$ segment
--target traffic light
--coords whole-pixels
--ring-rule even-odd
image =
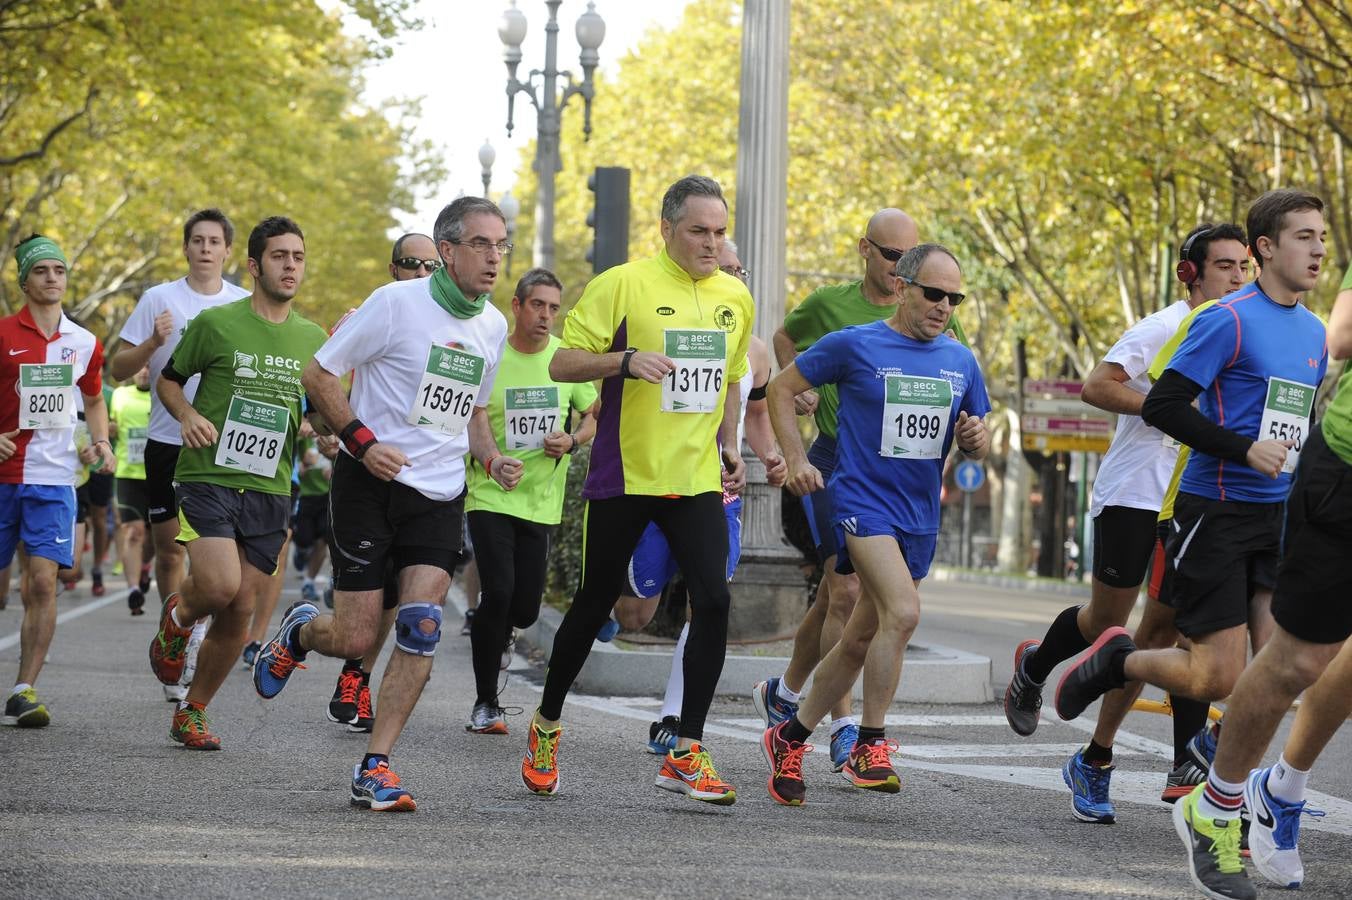
[[[587,214],[587,225],[595,230],[594,240],[586,255],[587,261],[591,262],[594,275],[628,261],[628,243],[630,170],[622,167],[598,167],[588,179],[588,187],[595,195],[592,211]]]

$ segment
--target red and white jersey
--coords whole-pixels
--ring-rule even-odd
[[[9,433],[19,428],[21,366],[37,364],[70,365],[74,382],[71,394],[100,395],[102,388],[103,348],[95,336],[63,314],[56,334],[48,338],[38,327],[26,305],[15,315],[0,318],[0,433]],[[78,461],[74,440],[75,428],[71,426],[20,430],[14,440],[17,446],[16,453],[0,465],[0,483],[74,485]],[[76,402],[83,398],[70,396],[71,410],[83,407]]]

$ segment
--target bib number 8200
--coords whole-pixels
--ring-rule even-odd
[[[66,394],[62,393],[35,393],[29,397],[28,412],[37,414],[48,413],[59,413],[64,412]]]

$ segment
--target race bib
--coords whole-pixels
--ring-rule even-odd
[[[127,434],[127,443],[126,447],[127,461],[129,465],[138,466],[144,464],[147,438],[147,428],[129,428]]]
[[[225,468],[271,478],[276,476],[280,458],[287,436],[289,424],[289,413],[286,407],[234,396],[231,401],[219,440],[215,463]]]
[[[535,387],[509,388],[504,392],[504,426],[507,450],[528,450],[543,449],[545,436],[558,430],[559,412],[559,390],[556,385]]]
[[[665,353],[676,366],[662,382],[660,409],[667,412],[694,413],[708,413],[716,410],[724,379],[726,364],[726,333],[720,330],[685,330],[667,329],[665,333]]]
[[[1287,473],[1294,472],[1308,427],[1310,415],[1317,387],[1274,377],[1268,381],[1268,390],[1258,436],[1260,440],[1293,440],[1295,445],[1288,451],[1282,470]]]
[[[72,364],[60,364],[32,364],[20,365],[19,393],[20,397],[19,428],[38,430],[72,428],[78,419],[73,387],[74,383]]]
[[[411,424],[439,431],[455,437],[464,431],[470,419],[483,375],[484,358],[467,351],[432,344],[422,378],[406,421]]]
[[[940,459],[943,454],[943,445],[951,416],[953,396],[952,387],[946,379],[887,374],[879,454],[885,457],[911,459]]]

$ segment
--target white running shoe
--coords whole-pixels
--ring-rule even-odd
[[[188,691],[188,687],[180,684],[162,685],[165,700],[169,702],[179,703],[186,699]]]
[[[1266,787],[1270,768],[1259,768],[1252,770],[1244,785],[1244,801],[1250,813],[1249,847],[1253,864],[1267,880],[1284,888],[1293,889],[1300,887],[1304,876],[1303,866],[1298,847],[1299,827],[1302,814],[1320,817],[1324,816],[1324,811],[1307,809],[1305,801],[1297,803],[1285,803],[1273,797]]]

